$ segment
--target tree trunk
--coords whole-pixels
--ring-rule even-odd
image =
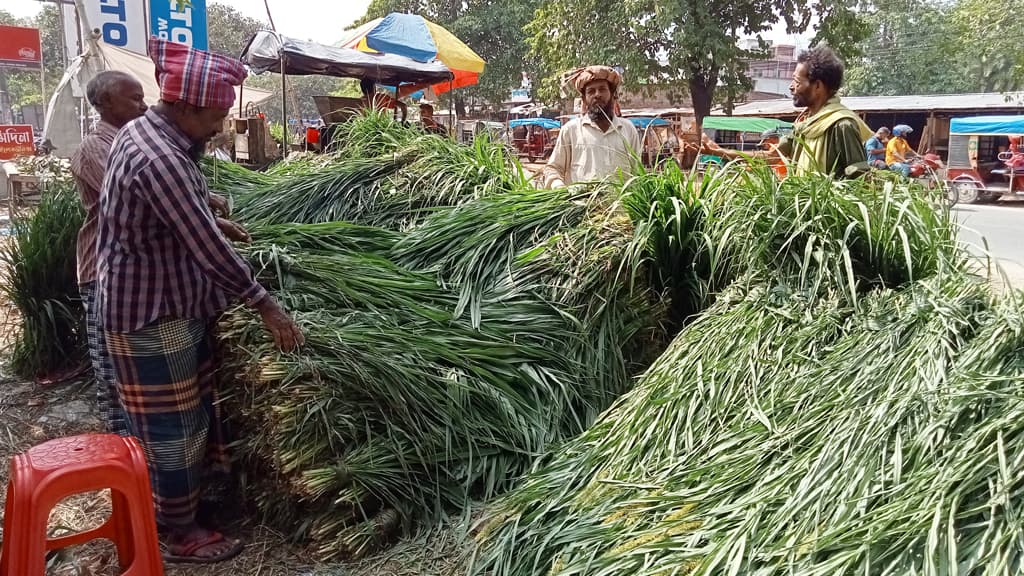
[[[701,127],[704,118],[710,115],[714,93],[714,86],[706,83],[703,78],[697,77],[696,75],[689,80],[689,88],[696,121]]]

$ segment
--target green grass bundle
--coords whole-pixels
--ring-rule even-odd
[[[348,159],[353,158],[368,158],[392,155],[415,139],[423,135],[423,131],[416,127],[405,125],[394,119],[393,115],[386,111],[364,110],[349,120],[337,126],[332,135],[331,145],[339,157]]]
[[[421,213],[428,216],[432,207],[454,206],[469,200],[529,187],[527,175],[514,155],[510,154],[505,146],[484,136],[479,136],[466,146],[447,138],[431,134],[422,134],[411,141],[397,153],[415,159],[390,180],[390,188],[396,192],[389,197],[389,211],[414,215]]]
[[[219,160],[212,156],[204,156],[200,162],[200,166],[207,181],[210,191],[230,197],[237,195],[245,195],[271,183],[273,179],[265,173],[252,170],[233,162]]]
[[[580,432],[629,384],[643,340],[656,331],[662,307],[658,295],[633,278],[644,255],[634,250],[628,217],[607,198],[561,191],[488,196],[454,207],[437,209],[421,226],[406,234],[344,223],[255,228],[256,240],[246,251],[265,285],[304,322],[308,343],[300,354],[282,355],[273,350],[258,321],[243,311],[234,313],[223,323],[222,341],[230,352],[226,369],[241,376],[234,392],[247,438],[239,448],[256,481],[251,490],[264,516],[300,537],[311,537],[323,556],[362,555],[390,531],[465,506],[471,498],[488,498],[508,488],[551,443]],[[435,239],[468,236],[469,240],[435,248]],[[492,275],[469,275],[461,272],[485,265]]]
[[[455,315],[465,316],[478,327],[485,304],[521,296],[553,304],[568,323],[562,332],[581,335],[578,339],[555,334],[551,345],[574,358],[591,384],[583,387],[596,392],[591,407],[601,408],[625,389],[631,375],[642,369],[644,353],[659,349],[665,305],[662,293],[647,283],[648,255],[633,234],[634,225],[612,189],[601,186],[576,191],[524,189],[488,197],[437,213],[395,245],[394,258],[410,267],[435,274],[443,287],[459,295]],[[588,421],[597,414],[588,411]]]
[[[466,146],[371,113],[354,118],[339,127],[339,142],[347,143],[333,154],[282,162],[258,176],[236,174],[237,169],[223,171],[221,183],[210,185],[231,193],[236,202],[238,218],[251,225],[345,221],[400,230],[409,229],[421,222],[436,208],[456,205],[473,199],[526,187],[527,181],[521,167],[502,145],[481,137]],[[214,178],[217,163],[210,163],[206,169],[207,178]]]
[[[76,249],[77,235],[84,218],[77,192],[69,181],[56,181],[44,188],[40,204],[31,215],[14,220],[12,237],[0,247],[0,259],[4,268],[3,291],[5,296],[18,310],[19,329],[11,356],[12,367],[19,375],[28,378],[51,374],[81,365],[85,358],[86,343],[83,311],[78,290],[76,264]]]
[[[1002,418],[999,427],[977,413],[979,407],[961,399],[960,358],[992,318],[983,289],[963,276],[928,280],[898,291],[874,291],[853,308],[828,299],[811,304],[794,292],[780,292],[769,284],[754,285],[738,303],[723,299],[684,332],[635,389],[580,438],[570,443],[502,503],[478,536],[485,544],[475,563],[477,573],[510,574],[947,574],[957,565],[981,567],[996,545],[1016,557],[1021,550],[987,527],[998,520],[985,512],[1011,494],[996,486],[1023,482],[1018,474],[998,465],[1024,453],[1022,443],[973,452],[956,449],[959,444],[1016,437],[1021,425]],[[972,383],[975,402],[982,398],[997,411],[1020,405],[1010,394],[983,395]],[[1019,353],[999,380],[1020,390]]]
[[[235,216],[249,225],[297,223],[316,223],[344,221],[372,224],[380,213],[383,195],[387,194],[386,177],[394,173],[409,160],[393,157],[389,158],[355,159],[310,169],[300,174],[272,179],[254,190],[235,195]]]
[[[787,277],[818,275],[825,282],[841,282],[851,298],[877,287],[895,288],[943,270],[959,269],[964,264],[956,242],[956,227],[947,211],[936,208],[928,191],[918,186],[888,182],[881,184],[859,180],[837,181],[817,176],[787,178],[781,182],[758,172],[728,172],[721,177],[733,179],[733,183],[718,187],[706,201],[710,204],[703,228],[708,253],[713,259],[713,285],[721,286],[751,270],[772,269]]]
[[[984,283],[964,273],[952,222],[911,188],[801,179],[759,189],[737,174],[741,186],[704,198],[703,256],[719,263],[712,270],[731,285],[680,335],[637,384],[587,431],[545,459],[521,486],[500,501],[480,529],[471,573],[493,576],[533,575],[804,574],[999,574],[1019,572],[1024,548],[1016,515],[1024,485],[1018,464],[1024,457],[1024,430],[1017,415],[1024,378],[1020,302],[1012,299],[994,306]]]

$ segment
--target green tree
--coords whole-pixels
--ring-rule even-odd
[[[212,3],[207,6],[208,47],[211,51],[237,58],[241,55],[250,40],[257,31],[270,29],[270,25],[264,21],[245,15],[233,8],[224,4]]]
[[[57,8],[51,5],[46,5],[34,19],[30,25],[39,29],[42,48],[46,80],[46,90],[45,97],[48,98],[56,88],[63,76],[65,67],[63,30]]]
[[[466,99],[477,99],[496,104],[508,98],[510,90],[518,86],[522,71],[533,77],[540,71],[538,60],[529,57],[529,49],[525,28],[542,0],[373,0],[360,23],[384,16],[392,12],[405,12],[418,14],[446,28],[480,55],[487,63],[477,85],[458,90],[455,97],[460,109]]]
[[[979,88],[976,76],[969,72],[962,43],[955,32],[952,18],[954,6],[932,0],[875,0],[871,10],[864,16],[872,34],[861,44],[860,57],[849,63],[846,93],[852,95],[893,95],[955,93],[975,90]]]
[[[1024,52],[1019,45],[1024,33],[1024,22],[1021,18],[1024,13],[1024,0],[1007,0],[1003,2],[994,2],[990,0],[960,0],[952,11],[952,25],[966,70],[976,81],[982,91],[1007,91],[1021,89],[1024,85]]]
[[[852,2],[828,2],[813,0],[637,0],[630,2],[610,2],[598,0],[550,0],[543,4],[528,27],[532,47],[547,69],[562,71],[593,63],[620,65],[625,69],[625,82],[628,89],[656,85],[669,88],[676,97],[689,94],[696,117],[708,116],[714,102],[722,102],[729,106],[751,88],[744,60],[765,58],[767,45],[763,40],[758,49],[749,50],[741,47],[738,41],[744,36],[758,37],[782,21],[792,34],[806,31],[815,15],[820,19],[815,40],[827,41],[841,53],[850,52],[867,32]],[[549,97],[557,91],[557,78],[549,76],[544,86]]]

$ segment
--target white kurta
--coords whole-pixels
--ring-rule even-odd
[[[620,170],[628,172],[633,164],[634,158],[638,160],[642,151],[640,137],[632,122],[618,117],[614,118],[607,132],[603,132],[588,116],[584,115],[572,119],[562,127],[548,163],[543,171],[543,183],[548,188],[555,188],[578,182],[602,179],[615,174]]]

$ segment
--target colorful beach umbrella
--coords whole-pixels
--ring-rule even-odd
[[[440,94],[452,89],[476,84],[485,66],[485,61],[463,42],[442,26],[415,14],[392,13],[384,17],[369,22],[355,29],[350,36],[341,43],[342,47],[357,49],[366,52],[379,52],[404,56],[422,62],[439,60],[454,73],[454,81],[433,85],[434,93]]]

